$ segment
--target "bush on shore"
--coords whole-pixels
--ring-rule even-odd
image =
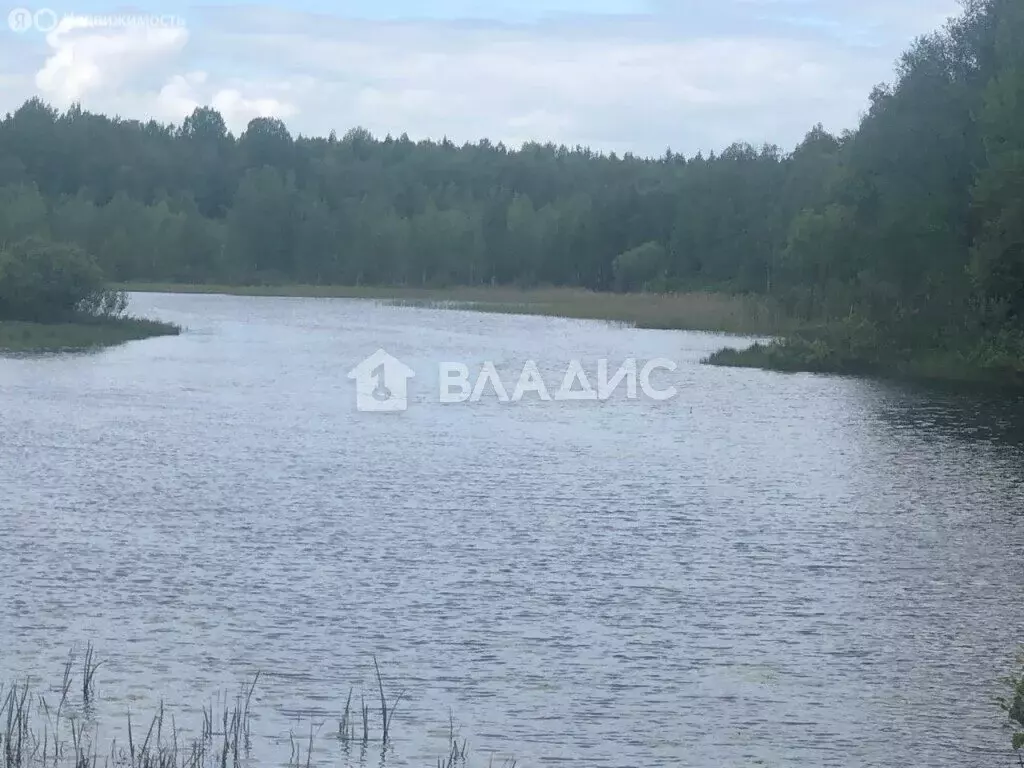
[[[36,236],[0,245],[0,349],[14,350],[81,348],[115,343],[157,335],[170,335],[180,332],[178,326],[130,317],[127,313],[128,298],[125,292],[108,288],[103,274],[93,257],[75,245],[55,242]]]
[[[78,313],[94,316],[117,316],[124,313],[126,303],[113,296],[107,295],[103,275],[93,258],[75,245],[52,242],[36,236],[0,247],[0,319],[33,322],[59,322],[68,320]]]

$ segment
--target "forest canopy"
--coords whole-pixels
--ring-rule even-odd
[[[532,143],[513,149],[484,140],[474,144],[375,137],[359,128],[326,137],[293,136],[279,119],[256,118],[236,137],[214,109],[198,108],[178,126],[95,115],[75,106],[61,112],[34,98],[0,122],[0,244],[36,237],[72,244],[93,257],[107,279],[122,281],[411,285],[572,285],[596,290],[665,291],[700,288],[769,295],[795,317],[855,327],[862,338],[892,349],[944,347],[997,339],[1001,350],[1023,351],[1024,313],[1024,4],[1017,0],[966,0],[963,12],[942,29],[917,39],[899,60],[892,84],[877,86],[858,129],[833,136],[818,124],[794,150],[738,144],[711,155],[643,157]]]

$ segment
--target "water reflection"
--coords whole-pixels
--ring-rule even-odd
[[[940,436],[966,440],[1018,446],[1024,445],[1024,399],[1018,393],[991,389],[971,389],[963,387],[917,386],[878,383],[874,385],[879,397],[879,413],[897,429],[935,433]]]

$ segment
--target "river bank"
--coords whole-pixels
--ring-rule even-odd
[[[69,322],[45,323],[18,321],[0,321],[0,352],[22,352],[76,350],[103,347],[153,337],[179,334],[181,330],[177,325],[141,318],[99,318],[83,317]]]
[[[116,285],[118,291],[310,298],[350,298],[378,300],[389,304],[510,314],[537,315],[619,322],[643,329],[694,331],[776,338],[772,341],[741,348],[725,346],[702,361],[706,364],[724,367],[755,368],[791,373],[807,372],[970,385],[1020,388],[1024,385],[1024,370],[1014,366],[1013,357],[1004,350],[996,355],[989,347],[965,352],[957,350],[921,350],[901,355],[879,353],[880,343],[841,323],[820,327],[793,319],[768,298],[704,291],[665,294],[643,293],[601,293],[578,288],[554,287],[523,289],[513,287],[465,286],[430,288],[370,286],[181,284],[177,283],[132,283]]]
[[[744,335],[772,336],[790,331],[795,325],[771,302],[763,298],[710,292],[692,292],[668,294],[600,293],[578,288],[556,287],[521,289],[512,287],[458,286],[443,289],[365,286],[284,285],[261,286],[160,283],[131,283],[117,285],[116,289],[131,292],[189,293],[318,298],[355,298],[380,300],[399,305],[462,309],[495,313],[540,315],[619,322],[646,329],[703,331]]]
[[[1024,371],[1005,353],[990,355],[980,349],[966,351],[954,349],[917,351],[901,354],[854,353],[821,340],[810,339],[798,334],[765,343],[758,343],[743,349],[726,347],[703,359],[703,363],[722,367],[753,368],[789,373],[817,373],[856,376],[868,376],[887,379],[1016,390],[1024,388]]]

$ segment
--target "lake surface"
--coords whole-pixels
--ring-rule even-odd
[[[96,718],[103,734],[117,735],[127,712],[148,718],[163,698],[179,726],[199,724],[199,707],[262,670],[253,703],[254,758],[261,766],[287,763],[290,731],[301,741],[317,723],[313,764],[359,763],[332,736],[351,687],[376,702],[373,653],[393,694],[404,688],[387,765],[432,765],[446,752],[450,711],[478,766],[513,755],[521,766],[920,766],[1011,765],[994,697],[1022,634],[1018,612],[1024,600],[1024,408],[1007,398],[926,391],[866,380],[711,368],[698,361],[724,342],[713,335],[632,330],[595,322],[396,307],[358,300],[134,295],[134,312],[185,324],[187,333],[86,354],[0,360],[0,605],[0,681],[32,675],[58,684],[69,648],[93,642],[98,655]],[[528,359],[556,385],[574,357],[591,373],[598,361],[673,359],[679,368],[657,375],[679,389],[673,400],[544,401],[439,403],[436,388],[438,362],[495,363],[510,391]],[[405,413],[359,413],[348,371],[380,347],[416,371]],[[379,747],[370,746],[367,763],[379,764]]]

